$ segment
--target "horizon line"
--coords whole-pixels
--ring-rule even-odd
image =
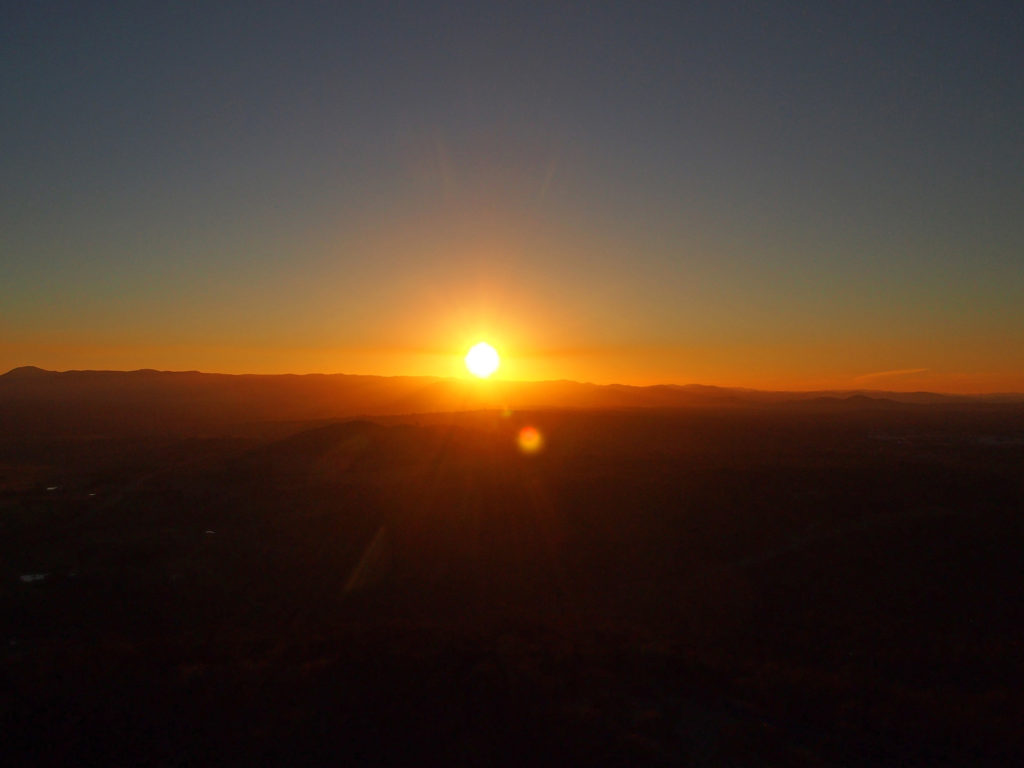
[[[128,369],[76,369],[56,370],[28,364],[14,367],[1,374],[0,378],[5,378],[18,371],[34,371],[45,374],[99,373],[126,374],[148,373],[163,374],[194,374],[216,376],[249,377],[279,377],[338,376],[387,379],[416,379],[437,381],[465,382],[485,386],[490,383],[538,385],[545,384],[575,384],[583,386],[646,389],[665,387],[684,389],[689,388],[702,388],[744,392],[785,394],[790,393],[808,394],[841,393],[855,394],[868,392],[882,394],[915,395],[935,395],[954,398],[1005,397],[1024,397],[1024,391],[950,392],[920,389],[906,390],[865,387],[839,388],[765,388],[691,382],[684,383],[662,382],[650,384],[627,384],[616,382],[601,383],[571,379],[537,379],[533,380],[493,378],[483,380],[469,377],[404,374],[373,374],[317,371],[302,373],[289,372],[277,373],[233,373],[193,369],[177,370],[148,368]]]

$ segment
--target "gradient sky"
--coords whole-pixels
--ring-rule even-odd
[[[50,368],[163,368],[238,372],[461,373],[462,351],[482,337],[503,351],[505,378],[562,378],[621,383],[704,383],[779,388],[858,387],[960,391],[1024,390],[1024,6],[1019,3],[605,3],[247,2],[4,2],[0,25],[0,370],[28,363]]]

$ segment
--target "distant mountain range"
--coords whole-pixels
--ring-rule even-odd
[[[427,377],[392,377],[334,374],[284,375],[237,375],[147,370],[127,371],[51,371],[25,365],[0,376],[0,426],[62,432],[103,431],[187,431],[236,424],[272,421],[305,421],[340,418],[495,409],[528,410],[551,408],[602,409],[775,406],[884,408],[902,404],[924,405],[1024,402],[1024,395],[959,396],[924,392],[896,392],[865,390],[801,392],[767,391],[699,385],[664,385],[648,386],[600,385],[570,381],[511,382]]]

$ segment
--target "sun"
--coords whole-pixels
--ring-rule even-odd
[[[492,375],[499,368],[500,360],[498,353],[493,346],[485,342],[480,342],[473,346],[467,353],[465,357],[465,364],[470,373],[480,378],[486,378]]]

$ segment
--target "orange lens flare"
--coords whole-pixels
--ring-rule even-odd
[[[543,437],[539,431],[533,426],[525,426],[519,432],[517,438],[518,447],[524,453],[530,454],[538,452],[543,448]]]

